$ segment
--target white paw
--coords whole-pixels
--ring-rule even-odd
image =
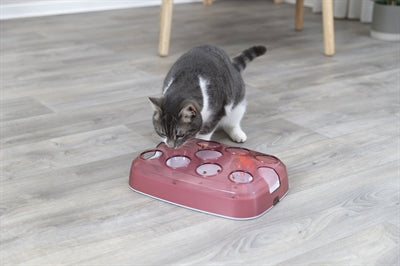
[[[247,139],[247,135],[239,128],[234,128],[229,134],[231,138],[234,142],[241,143],[245,142]]]
[[[207,134],[197,134],[196,137],[197,138],[204,140],[210,141],[208,140],[210,140],[213,133],[212,131],[211,133]]]

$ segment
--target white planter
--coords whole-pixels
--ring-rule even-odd
[[[371,24],[371,36],[377,39],[388,41],[400,41],[400,6],[395,6],[376,4],[375,2],[374,6],[372,23]]]

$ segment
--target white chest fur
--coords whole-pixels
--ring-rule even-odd
[[[203,107],[201,112],[203,123],[207,122],[210,119],[212,112],[209,107],[209,97],[207,92],[207,88],[209,83],[207,79],[203,78],[202,76],[198,76],[199,82],[199,86],[200,86],[203,98]]]

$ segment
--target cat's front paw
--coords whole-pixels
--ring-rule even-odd
[[[208,141],[210,140],[213,133],[212,131],[211,133],[207,134],[202,134],[198,133],[196,136],[196,138],[197,138]]]
[[[241,143],[245,142],[247,139],[247,135],[239,128],[235,128],[235,129],[231,131],[229,135],[234,142]]]

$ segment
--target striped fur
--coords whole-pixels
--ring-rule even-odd
[[[266,47],[262,46],[254,46],[245,50],[240,54],[232,59],[232,62],[234,66],[239,72],[243,71],[249,62],[250,62],[257,57],[262,55],[266,53]]]

